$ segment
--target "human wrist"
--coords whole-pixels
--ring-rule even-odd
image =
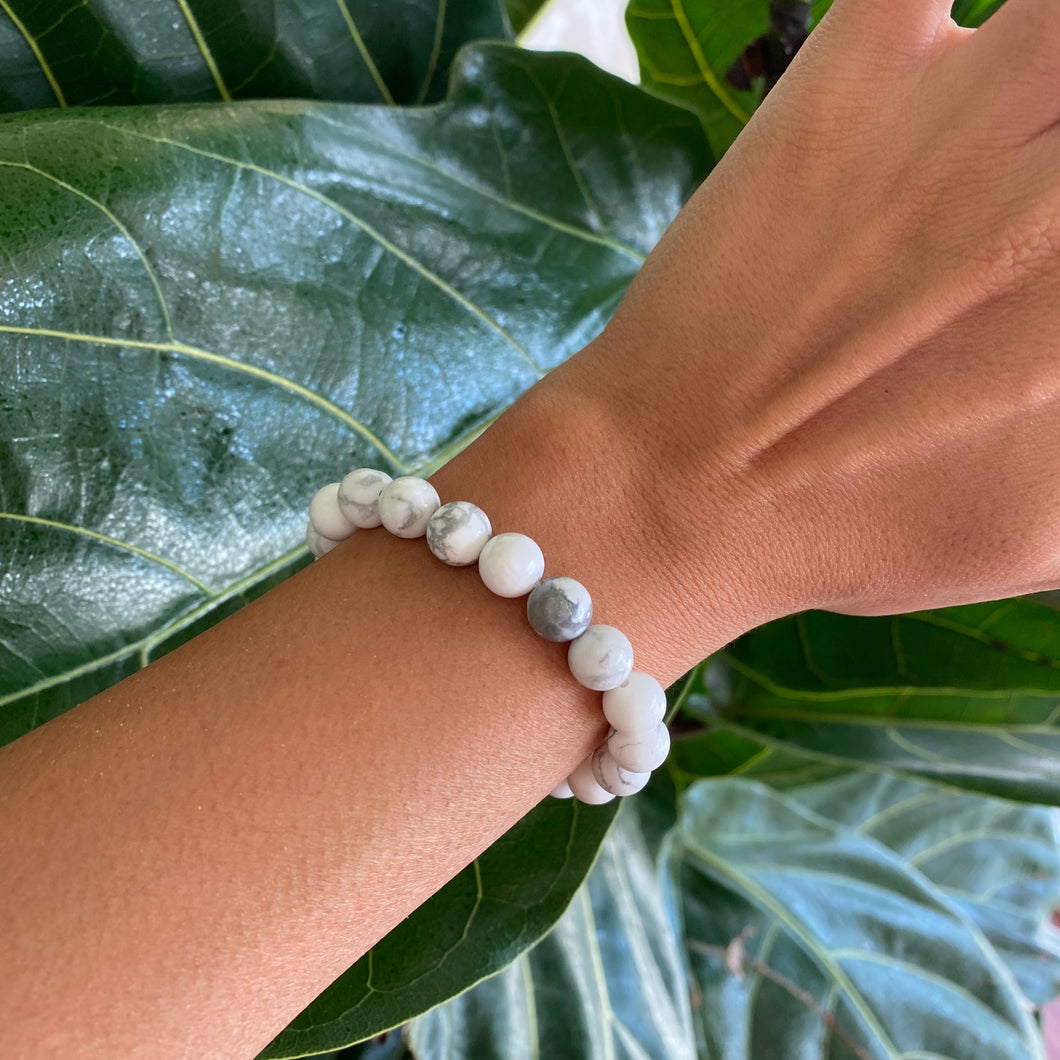
[[[570,362],[527,393],[469,448],[431,477],[443,499],[461,497],[487,508],[496,531],[516,530],[531,535],[545,550],[548,574],[568,574],[587,584],[593,594],[598,620],[619,625],[630,637],[637,653],[637,669],[646,669],[668,682],[676,679],[697,661],[764,619],[762,605],[743,590],[750,541],[727,529],[724,536],[712,530],[713,514],[725,505],[720,495],[697,497],[672,478],[669,468],[655,464],[623,419],[622,405],[605,397],[608,392]],[[704,515],[703,532],[693,534],[688,515],[693,508]],[[741,521],[731,511],[724,522],[737,530]]]

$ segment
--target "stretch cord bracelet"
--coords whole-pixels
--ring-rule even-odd
[[[599,804],[640,791],[669,754],[670,736],[664,721],[666,707],[665,690],[651,675],[633,670],[633,648],[625,635],[611,625],[591,624],[593,606],[589,591],[575,579],[563,576],[544,578],[545,562],[541,548],[531,538],[515,532],[493,535],[490,520],[480,508],[464,500],[441,504],[438,493],[426,479],[409,476],[394,479],[380,470],[361,468],[318,490],[310,503],[306,542],[311,552],[319,559],[359,528],[384,527],[396,536],[409,539],[425,536],[432,554],[445,563],[457,567],[476,563],[483,582],[494,594],[511,599],[527,595],[527,617],[537,633],[550,642],[569,642],[568,663],[572,674],[583,687],[603,692],[603,711],[611,727],[607,739],[550,793],[557,798],[575,797],[587,804]]]

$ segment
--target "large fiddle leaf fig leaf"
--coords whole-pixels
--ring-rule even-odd
[[[39,112],[0,120],[0,372],[5,380],[0,421],[0,500],[4,605],[0,621],[0,740],[9,740],[126,675],[268,577],[303,562],[304,511],[315,486],[360,463],[406,471],[442,463],[466,437],[599,331],[643,258],[708,167],[708,152],[693,118],[570,56],[539,55],[495,44],[466,52],[450,101],[433,108],[408,109],[292,103]]]
[[[1060,901],[1060,854],[1056,819],[1048,809],[972,795],[894,776],[854,773],[831,782],[804,786],[790,792],[793,799],[817,814],[884,844],[926,877],[975,923],[1013,972],[1024,996],[1034,1005],[1042,1006],[1060,995],[1060,933],[1050,924],[1051,913]]]
[[[89,0],[72,5],[64,0],[0,0],[0,112],[57,106],[138,104],[292,97],[341,101],[412,104],[435,101],[445,95],[451,61],[463,42],[507,35],[501,0],[392,0],[384,4],[362,0],[139,0],[134,4]]]
[[[689,707],[730,733],[724,745],[731,757],[753,752],[756,742],[809,754],[835,764],[866,765],[1034,803],[1060,805],[1060,619],[1055,609],[1028,597],[879,618],[857,618],[820,611],[808,612],[768,624],[737,640],[708,666],[703,698],[692,696]]]
[[[641,261],[710,165],[697,120],[570,56],[537,55],[495,44],[465,51],[445,104],[417,109],[286,102],[37,112],[0,118],[0,593],[0,739],[9,741],[125,676],[304,563],[304,512],[315,487],[359,463],[406,470],[436,467],[521,392],[599,332]],[[270,1047],[270,1057],[320,1052],[397,1025],[504,966],[554,924],[587,871],[614,811],[553,803],[539,808],[340,979]]]
[[[660,887],[655,864],[642,835],[636,805],[628,801],[600,850],[599,860],[570,907],[547,937],[501,973],[412,1022],[405,1037],[416,1060],[534,1060],[539,1057],[562,1057],[566,1060],[695,1060],[696,1050],[680,940]]]
[[[682,797],[678,822],[663,848],[699,1003],[694,1009],[701,1055],[746,1060],[792,1060],[811,1055],[829,1060],[908,1060],[913,1057],[989,1060],[1034,1060],[1043,1056],[1040,1034],[1013,973],[978,925],[968,905],[987,900],[998,880],[1018,891],[1029,861],[1015,843],[1000,844],[989,859],[968,859],[962,883],[967,896],[953,896],[927,874],[932,865],[952,885],[956,878],[936,860],[965,842],[974,844],[991,823],[990,800],[954,795],[967,805],[946,837],[946,848],[915,814],[902,821],[902,804],[885,791],[881,797],[895,811],[888,821],[886,808],[870,812],[855,829],[808,808],[811,804],[844,817],[850,788],[826,785],[815,795],[783,794],[749,780],[696,781]],[[1016,808],[1013,823],[1030,829],[1038,863],[1048,863],[1053,889],[1057,882],[1055,851],[1046,852],[1043,835],[1048,826],[1043,811]],[[855,787],[878,782],[864,774],[846,783]]]

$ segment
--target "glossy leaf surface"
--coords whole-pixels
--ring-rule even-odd
[[[359,0],[139,0],[134,4],[92,0],[72,5],[61,0],[5,0],[0,5],[0,112],[93,104],[116,105],[293,97],[339,101],[410,104],[436,101],[445,95],[451,62],[458,48],[469,40],[502,38],[508,33],[499,0],[390,0],[385,4]]]
[[[668,913],[652,859],[642,836],[635,805],[628,801],[603,846],[593,871],[565,914],[545,939],[501,973],[413,1022],[406,1035],[412,1052],[420,1060],[531,1060],[538,1057],[562,1057],[566,1060],[695,1060],[696,1054],[680,941]]]
[[[315,488],[358,463],[401,470],[437,465],[533,382],[599,332],[644,256],[709,164],[696,120],[577,60],[486,45],[467,54],[450,102],[427,109],[362,108],[288,102],[190,108],[37,112],[0,121],[0,372],[5,380],[0,421],[0,525],[5,599],[0,621],[0,741],[12,738],[112,683],[193,631],[264,579],[303,563],[304,511]]]
[[[709,702],[732,733],[842,764],[864,764],[1016,799],[1058,806],[1060,799],[1060,624],[1056,610],[1028,597],[882,618],[857,618],[825,612],[808,612],[761,627],[732,644],[711,671]]]

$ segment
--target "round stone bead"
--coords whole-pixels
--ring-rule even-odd
[[[615,627],[599,624],[590,626],[583,634],[572,642],[568,650],[568,664],[575,679],[585,687],[598,691],[606,691],[617,687],[629,677],[633,667],[633,650],[628,638]]]
[[[356,528],[343,514],[339,507],[337,496],[340,483],[334,482],[321,487],[312,498],[309,508],[309,519],[318,534],[333,541],[340,541],[350,536]]]
[[[633,772],[622,768],[604,745],[597,749],[591,759],[594,776],[598,783],[606,790],[617,796],[626,796],[634,794],[643,789],[651,777],[651,772]]]
[[[403,476],[393,480],[382,488],[378,501],[378,509],[382,525],[395,536],[411,539],[424,536],[428,521],[440,504],[439,496],[432,485],[425,479],[412,476]]]
[[[552,577],[542,581],[531,591],[527,604],[527,613],[530,623],[537,633],[547,640],[555,642],[571,641],[580,636],[588,629],[592,616],[592,601],[589,592],[580,582],[568,577]]]
[[[614,795],[601,786],[596,779],[593,769],[593,756],[589,756],[580,763],[567,779],[567,783],[574,797],[578,798],[581,802],[591,805],[597,805],[607,803],[613,799]]]
[[[492,531],[490,520],[480,508],[466,501],[454,501],[440,506],[429,518],[426,530],[427,543],[432,553],[446,564],[457,566],[465,566],[476,562]]]
[[[665,717],[667,705],[665,691],[659,683],[647,673],[634,671],[619,686],[603,693],[603,711],[608,722],[618,731],[630,735],[642,735],[652,732]]]
[[[527,536],[519,533],[506,532],[494,536],[485,544],[478,558],[479,573],[485,585],[496,595],[507,598],[515,598],[529,593],[543,576],[545,564],[543,553],[537,543]]]
[[[348,520],[356,526],[362,528],[377,528],[381,523],[378,507],[379,496],[382,489],[393,480],[390,476],[382,471],[369,468],[359,468],[348,473],[340,483],[338,494],[339,507]]]
[[[319,558],[332,550],[340,542],[326,538],[319,534],[311,522],[307,524],[306,539],[306,544],[315,557]]]
[[[563,799],[571,798],[573,793],[567,781],[563,780],[549,793],[553,798]]]
[[[648,734],[630,735],[612,729],[607,740],[607,748],[613,758],[623,769],[639,773],[648,772],[661,766],[666,759],[670,748],[670,737],[666,725],[661,723]]]

